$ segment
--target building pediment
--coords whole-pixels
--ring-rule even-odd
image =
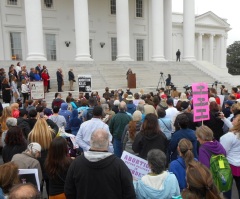
[[[208,12],[203,14],[195,17],[195,24],[197,25],[201,25],[215,27],[230,28],[230,26],[226,21],[225,19],[221,18],[212,12],[210,11]]]

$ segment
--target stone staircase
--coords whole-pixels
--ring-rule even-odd
[[[50,62],[46,62],[40,62],[42,65],[46,65],[51,78],[51,91],[45,95],[45,100],[50,104],[57,89],[56,72],[58,68],[62,68],[64,76],[63,99],[65,99],[68,93],[69,88],[68,75],[69,68],[72,68],[76,78],[79,75],[92,75],[92,87],[93,91],[98,91],[101,96],[104,91],[104,88],[108,86],[112,91],[119,88],[126,89],[127,87],[126,72],[130,67],[135,74],[136,72],[136,89],[130,89],[134,92],[139,92],[142,88],[145,93],[152,91],[155,92],[159,82],[159,87],[164,86],[165,80],[167,78],[167,74],[171,74],[172,78],[172,81],[179,91],[184,91],[183,86],[192,84],[194,82],[206,82],[210,86],[216,81],[220,81],[229,88],[232,86],[233,79],[240,80],[239,77],[234,77],[228,74],[226,70],[216,70],[217,66],[212,66],[210,67],[208,62],[177,62],[173,61],[165,62],[82,62],[68,61]],[[39,63],[31,61],[25,62],[21,61],[21,65],[26,65],[28,69],[35,66]],[[1,61],[0,63],[1,67],[5,66],[6,71],[8,71],[8,66],[14,62],[12,61]],[[74,84],[75,91],[71,91],[74,97],[78,97],[78,85],[76,81]],[[160,72],[163,72],[163,77],[160,76]]]

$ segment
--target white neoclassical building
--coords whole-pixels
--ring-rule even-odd
[[[226,67],[226,44],[227,34],[230,29],[230,26],[225,19],[219,17],[210,11],[201,15],[195,15],[194,8],[194,0],[183,0],[183,14],[177,13],[172,13],[172,0],[0,0],[0,60],[37,60],[60,61],[65,60],[74,61],[155,61],[162,61],[175,60],[175,53],[179,48],[181,52],[181,59],[188,61],[197,60],[205,60],[222,68]]]

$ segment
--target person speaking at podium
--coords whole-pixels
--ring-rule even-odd
[[[128,75],[131,74],[133,74],[132,70],[130,69],[132,68],[129,68],[126,74],[126,79],[128,79]]]

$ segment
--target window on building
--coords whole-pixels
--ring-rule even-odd
[[[18,0],[7,0],[7,5],[18,5]]]
[[[111,13],[112,15],[116,15],[116,0],[109,0],[111,1],[110,4]]]
[[[11,52],[12,60],[22,60],[22,52],[21,37],[21,33],[17,32],[11,32],[10,35],[11,48]]]
[[[53,0],[44,0],[45,9],[46,8],[53,8]]]
[[[143,17],[143,0],[136,0],[136,17]]]
[[[89,48],[90,58],[93,58],[92,51],[92,39],[89,39]]]
[[[111,38],[111,53],[112,61],[115,61],[117,58],[117,38]]]
[[[136,42],[137,47],[136,45],[137,49],[137,61],[144,61],[144,44],[143,46],[144,40],[142,39],[137,39]]]
[[[47,60],[50,61],[56,61],[57,57],[56,56],[56,38],[55,34],[46,34],[46,44]]]

